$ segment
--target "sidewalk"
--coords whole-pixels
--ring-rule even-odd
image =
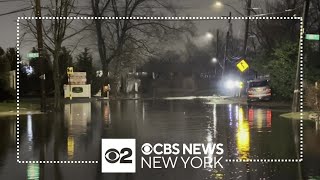
[[[282,114],[279,116],[289,119],[298,120],[303,119],[301,120],[320,120],[320,112],[318,111],[307,111],[306,113],[306,111],[302,113],[302,117],[301,119],[301,115],[300,112],[293,112]]]
[[[29,102],[19,103],[19,113],[20,115],[35,114],[42,114],[42,112],[40,112],[39,106],[38,104],[34,104]],[[17,103],[15,102],[1,102],[0,105],[0,116],[16,116],[17,114]]]

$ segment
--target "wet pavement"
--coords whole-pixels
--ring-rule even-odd
[[[102,179],[160,179],[188,179],[192,180],[209,179],[320,179],[320,127],[319,122],[309,121],[304,121],[304,159],[302,163],[290,162],[285,163],[275,162],[264,163],[258,162],[247,163],[241,162],[226,162],[225,159],[297,159],[299,155],[298,142],[299,122],[281,118],[279,115],[290,110],[262,106],[229,104],[215,104],[208,102],[204,99],[192,99],[188,100],[145,100],[97,101],[66,104],[63,113],[50,113],[46,115],[28,115],[20,117],[20,161],[41,160],[49,161],[53,160],[68,161],[100,161],[100,144],[102,138],[136,138],[138,147],[144,143],[220,143],[224,145],[223,163],[224,168],[200,168],[196,169],[190,168],[185,169],[181,167],[164,169],[141,169],[138,161],[136,174],[101,174],[101,163],[81,164],[74,163],[66,164],[18,164],[16,157],[16,117],[0,117],[0,179],[44,179],[52,180],[75,179],[79,180]],[[137,157],[142,155],[137,151]]]

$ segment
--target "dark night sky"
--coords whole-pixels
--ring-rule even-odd
[[[223,6],[222,8],[214,8],[213,5],[215,1],[213,0],[175,0],[172,2],[176,5],[184,7],[180,12],[179,16],[227,16],[230,10],[234,16],[240,16],[231,8],[227,6]],[[31,11],[27,11],[22,13],[18,13],[2,16],[0,16],[0,46],[5,49],[9,47],[13,47],[16,46],[16,20],[18,16],[29,16]],[[227,21],[223,20],[218,21],[196,21],[197,33],[199,37],[204,35],[208,31],[219,28],[227,30]],[[26,7],[31,7],[30,0],[12,0],[9,2],[0,2],[0,14],[8,12]],[[233,23],[233,29],[234,37],[241,38],[243,35],[243,27],[244,25],[242,20],[234,20]],[[220,0],[225,4],[231,5],[239,11],[244,13],[244,0]],[[252,7],[258,7],[264,3],[260,3],[267,0],[252,0]],[[22,55],[25,55],[27,51],[31,50],[31,47],[22,46]],[[79,0],[80,7],[90,2],[87,0]]]
[[[8,15],[2,16],[0,16],[0,45],[2,48],[6,48],[15,46],[16,38],[17,35],[16,30],[17,29],[16,22],[17,17],[23,15],[23,13],[17,13]],[[0,2],[0,14],[1,14],[5,13],[24,8],[25,7],[30,7],[30,5],[29,0],[16,1],[14,0],[10,2]],[[26,14],[28,14],[27,11]]]
[[[221,10],[212,8],[212,5],[214,1],[210,0],[177,0],[173,2],[187,8],[179,15],[181,16],[187,15],[194,16],[224,16],[228,14],[228,12],[233,10],[228,7],[224,6]],[[16,32],[16,25],[15,21],[18,16],[25,14],[27,17],[31,13],[27,11],[23,13],[17,13],[9,15],[4,16],[0,16],[0,31],[1,29],[0,38],[0,46],[4,48],[15,46]],[[9,2],[0,2],[0,14],[8,12],[26,7],[31,7],[29,0],[12,0]],[[226,0],[222,1],[236,7],[239,11],[243,12],[242,4],[241,1],[231,0]],[[201,26],[198,25],[199,33],[208,31],[214,27],[211,23],[201,23]]]

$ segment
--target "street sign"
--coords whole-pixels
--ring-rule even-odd
[[[67,67],[67,74],[69,75],[73,74],[73,67]]]
[[[238,63],[236,64],[238,65],[236,65],[238,69],[242,72],[243,72],[249,68],[249,66],[245,60],[244,59],[242,60]]]
[[[318,40],[319,42],[320,38],[320,35],[318,34],[306,34],[306,37],[304,37],[308,40]]]
[[[39,77],[39,78],[45,80],[45,74],[44,74]]]
[[[103,71],[102,70],[98,70],[97,72],[96,70],[96,77],[102,77],[103,73]]]
[[[38,58],[39,57],[39,53],[28,53],[27,56],[29,58]]]

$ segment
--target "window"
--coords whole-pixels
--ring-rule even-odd
[[[83,92],[83,88],[81,87],[73,87],[72,90],[73,93],[82,93]]]
[[[249,87],[258,87],[269,86],[268,81],[266,80],[262,81],[251,82],[249,83]]]

